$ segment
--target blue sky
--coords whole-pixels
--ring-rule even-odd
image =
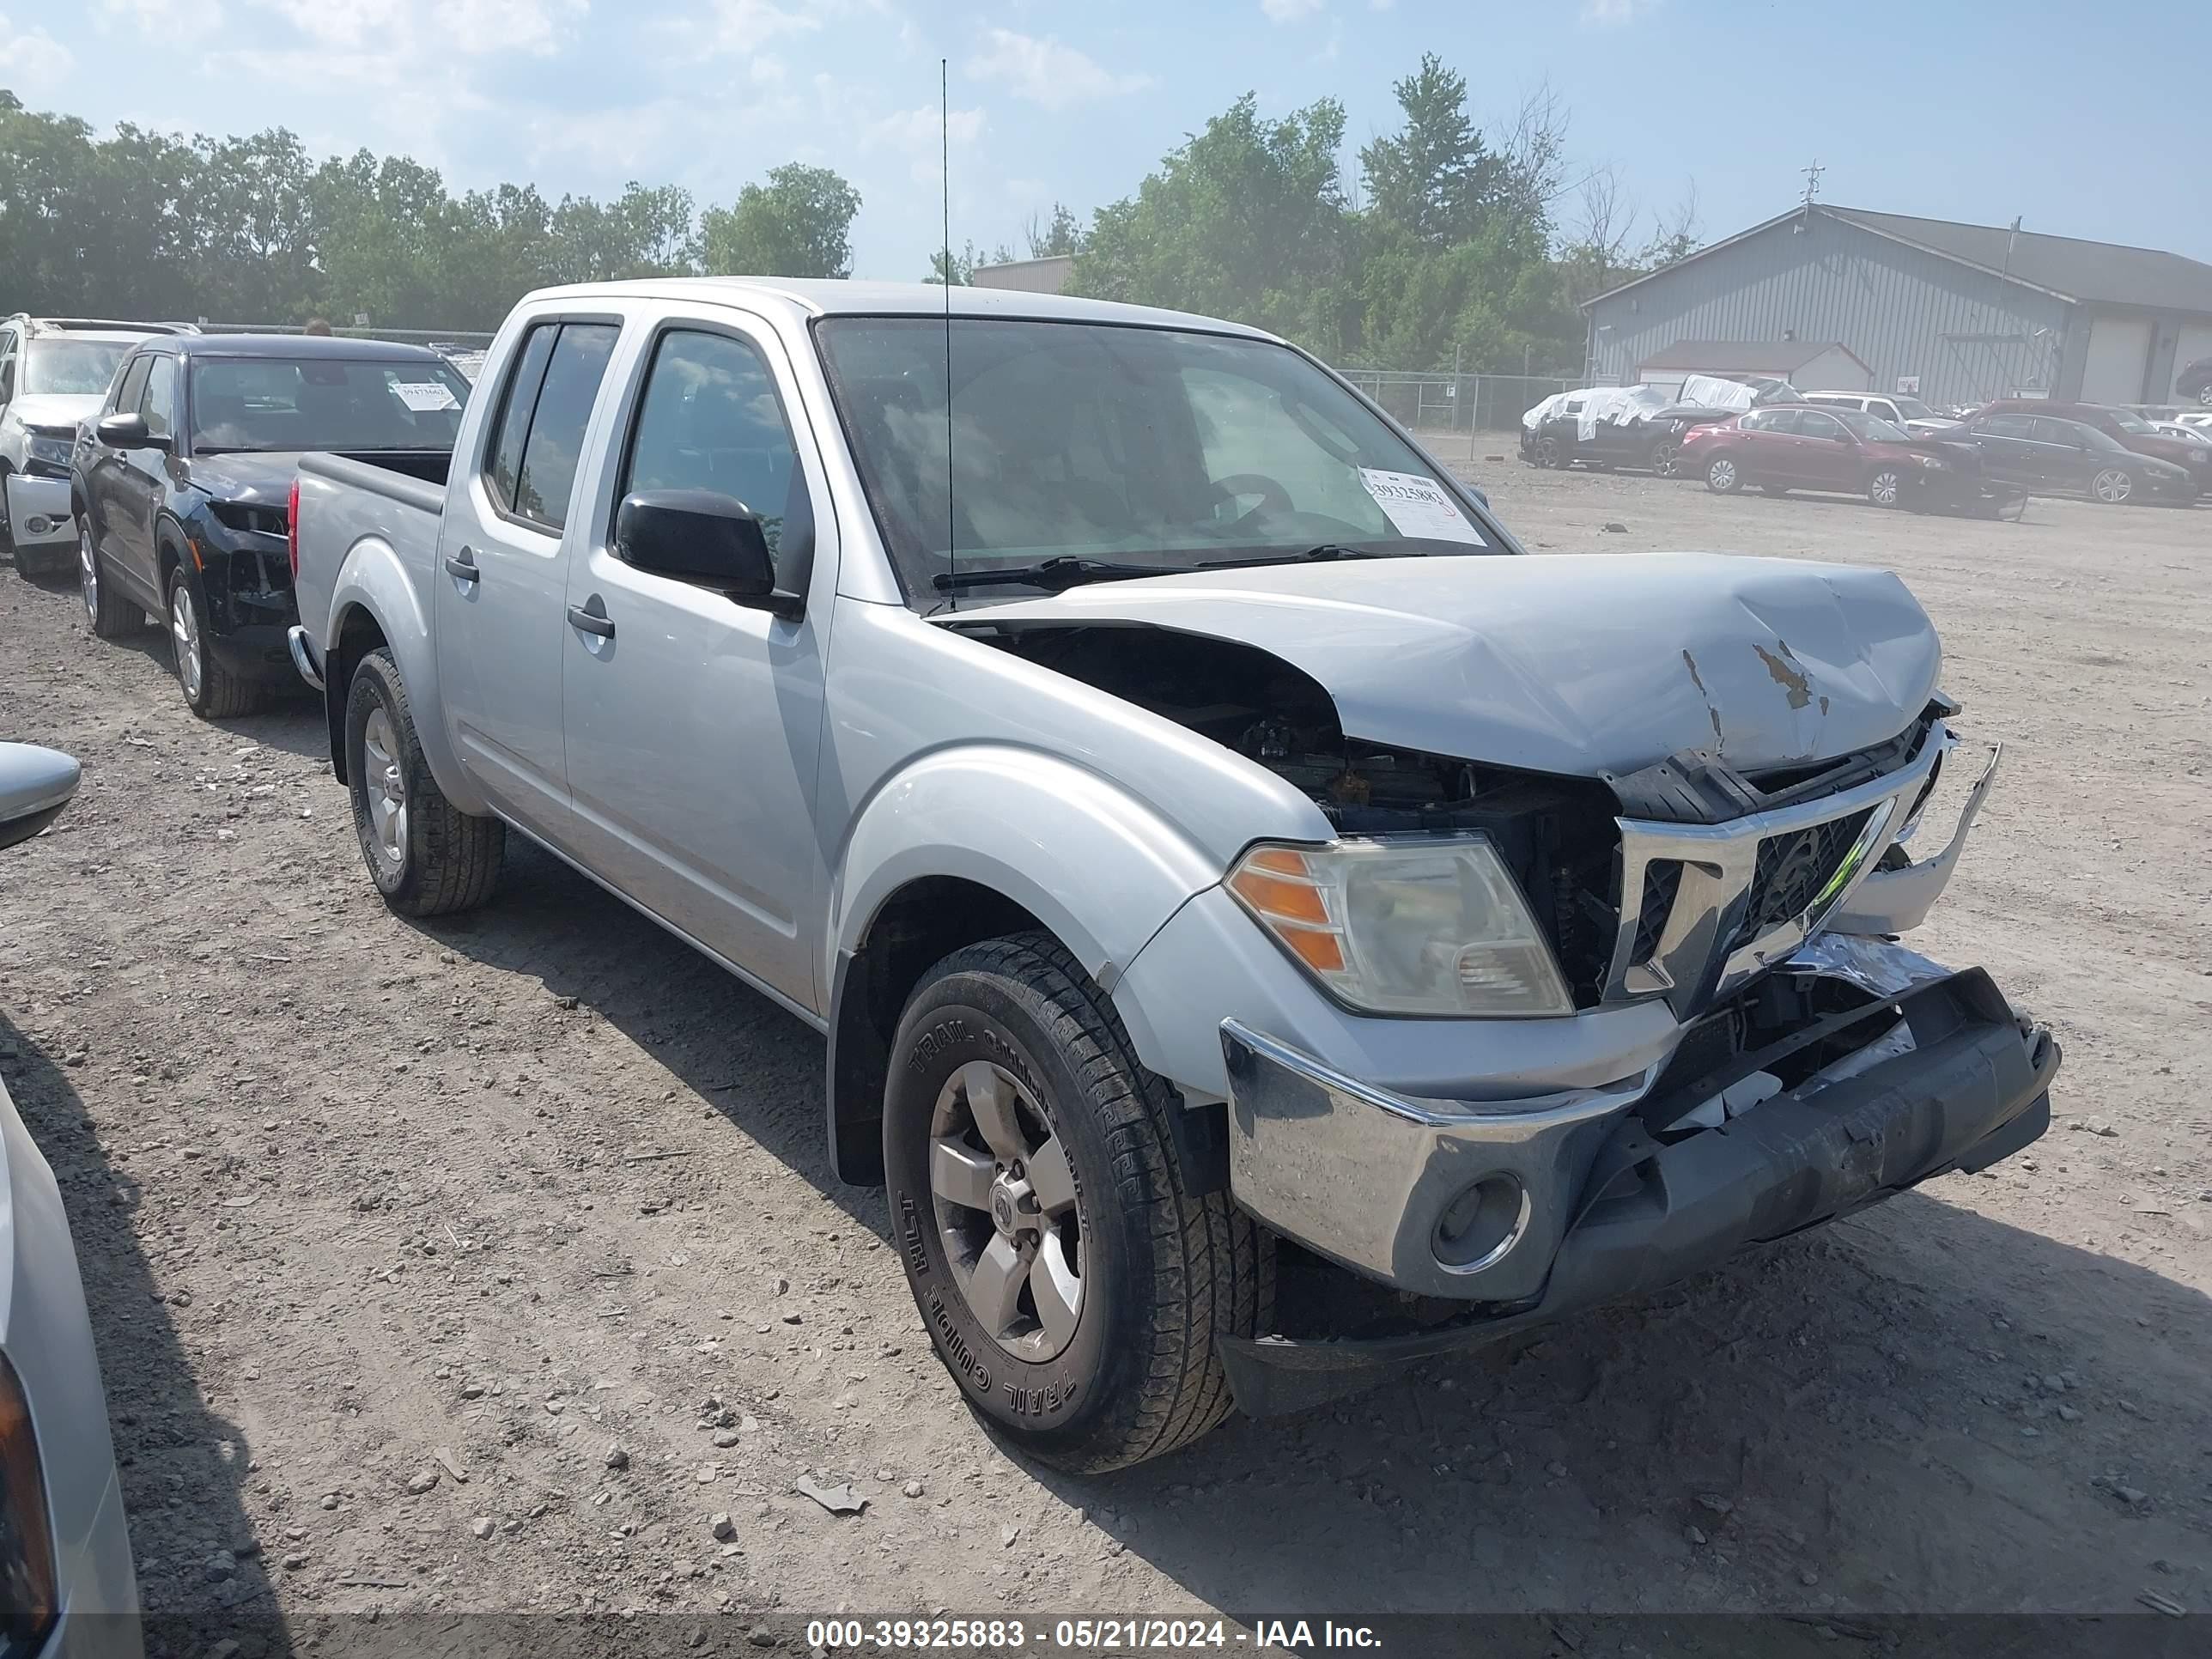
[[[1478,115],[1501,116],[1547,81],[1572,114],[1571,151],[1579,169],[1610,163],[1647,210],[1669,208],[1694,180],[1702,234],[1715,240],[1784,210],[1803,187],[1799,168],[1819,158],[1826,199],[1879,210],[1948,217],[2167,248],[2212,263],[2212,142],[2201,114],[2212,71],[2212,5],[2207,0],[1893,3],[1878,0],[1147,0],[1081,5],[1033,0],[86,0],[70,8],[0,0],[0,79],[33,106],[191,132],[289,125],[316,152],[398,149],[441,168],[456,188],[526,179],[546,193],[614,194],[628,179],[684,184],[706,204],[793,158],[835,166],[861,190],[855,273],[901,279],[921,276],[938,235],[938,58],[951,58],[954,240],[1017,244],[1027,218],[1062,199],[1083,212],[1128,192],[1163,153],[1248,88],[1274,112],[1334,94],[1350,112],[1350,151],[1394,119],[1390,83],[1432,49],[1468,76]]]

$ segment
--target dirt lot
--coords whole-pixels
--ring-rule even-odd
[[[0,860],[0,1069],[64,1183],[94,1308],[146,1603],[258,1627],[371,1608],[822,1613],[1222,1611],[1235,1619],[1364,1609],[1656,1611],[2134,1610],[2145,1590],[2212,1613],[2212,514],[2039,502],[2018,526],[1888,515],[1853,502],[1716,499],[1692,485],[1476,464],[1502,513],[1536,549],[1717,548],[1895,566],[1936,617],[1971,733],[2007,742],[2007,769],[1949,899],[1919,942],[1939,958],[1979,963],[2058,1030],[2068,1054],[2053,1133],[1985,1178],[1956,1177],[1674,1290],[1300,1419],[1231,1425],[1191,1454],[1113,1479],[1072,1480],[1010,1458],[970,1419],[928,1352],[872,1194],[833,1184],[822,1151],[817,1039],[550,859],[512,849],[501,897],[459,923],[412,927],[387,914],[368,885],[312,706],[214,728],[181,708],[159,633],[118,647],[88,638],[71,588],[0,575],[0,731],[79,755],[84,792],[54,832]],[[841,1518],[791,1489],[810,1470],[868,1499]]]

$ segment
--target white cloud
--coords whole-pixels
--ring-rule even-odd
[[[1115,74],[1081,51],[1048,37],[1042,40],[998,27],[986,31],[986,50],[969,61],[966,72],[976,79],[1002,83],[1016,96],[1049,110],[1057,110],[1145,89],[1157,84],[1154,76],[1145,73]]]
[[[1261,9],[1272,22],[1279,25],[1294,22],[1318,13],[1323,7],[1326,0],[1261,0]]]
[[[218,0],[103,0],[100,25],[105,31],[116,25],[144,33],[148,38],[186,39],[222,26],[224,13]]]
[[[1607,28],[1626,27],[1657,9],[1662,0],[1583,0],[1580,15],[1581,23],[1588,27]]]
[[[722,53],[751,53],[777,40],[820,29],[826,16],[837,15],[846,9],[838,0],[713,0],[709,19],[702,27],[693,25],[693,31],[708,51]]]
[[[40,27],[33,27],[26,33],[17,33],[6,14],[0,12],[0,64],[5,64],[11,87],[29,107],[40,107],[43,84],[66,78],[76,61],[70,49]]]
[[[422,58],[431,54],[474,56],[516,52],[544,56],[557,49],[565,26],[585,13],[588,0],[352,0],[337,6],[325,0],[255,0],[256,3],[281,15],[310,40],[322,46],[394,58]],[[142,9],[148,9],[148,0],[135,0]]]
[[[954,151],[972,151],[985,129],[985,112],[980,108],[952,109],[945,118],[935,105],[890,113],[865,126],[860,131],[860,149],[864,154],[886,150],[910,158],[909,174],[915,183],[935,185],[940,176],[940,153],[947,143]]]

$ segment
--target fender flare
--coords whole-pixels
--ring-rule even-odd
[[[384,537],[371,532],[358,538],[346,552],[334,585],[323,647],[325,660],[325,698],[335,771],[343,777],[343,741],[344,713],[351,679],[337,659],[344,629],[352,614],[362,614],[380,629],[393,657],[416,715],[416,735],[440,789],[459,811],[483,816],[491,811],[453,747],[446,724],[430,619],[421,592],[401,556]]]
[[[856,991],[854,969],[887,905],[915,883],[946,878],[973,883],[1018,906],[1059,939],[1109,998],[1133,957],[1192,896],[1218,884],[1222,867],[1174,824],[1113,781],[1066,758],[1008,744],[973,744],[938,750],[916,760],[882,783],[856,816],[845,841],[830,895],[821,983],[828,988],[827,1127],[834,1168],[848,1182],[872,1179],[870,1127],[879,1118],[884,1042]],[[1144,1051],[1147,1021],[1124,1019],[1142,1063],[1157,1070],[1159,1055]]]

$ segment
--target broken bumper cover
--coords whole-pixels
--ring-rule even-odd
[[[2023,1024],[1981,969],[1912,984],[1893,999],[1913,1038],[1910,1048],[1858,1070],[1847,1056],[1725,1123],[1661,1144],[1626,1103],[1594,1095],[1524,1115],[1396,1100],[1298,1060],[1284,1046],[1230,1025],[1223,1031],[1231,1078],[1231,1177],[1239,1201],[1281,1233],[1370,1277],[1426,1296],[1480,1299],[1465,1316],[1370,1340],[1238,1339],[1224,1343],[1224,1361],[1241,1407],[1256,1416],[1303,1408],[1350,1391],[1412,1361],[1470,1346],[1715,1266],[1742,1249],[1840,1217],[1952,1169],[1981,1170],[2043,1133],[2060,1049],[2047,1030]],[[1521,1204],[1492,1206],[1493,1226],[1510,1236],[1504,1249],[1470,1270],[1450,1268],[1438,1254],[1439,1230],[1473,1183],[1519,1187]]]

